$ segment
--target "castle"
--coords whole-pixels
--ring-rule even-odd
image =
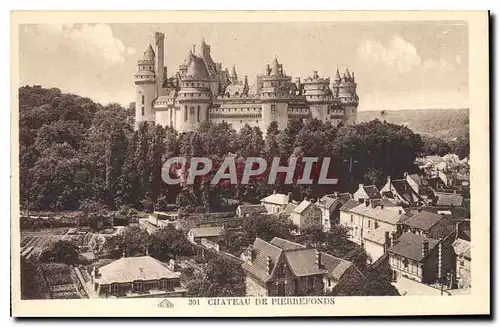
[[[247,76],[241,81],[233,65],[231,73],[211,57],[211,48],[203,40],[198,54],[194,46],[189,52],[188,56],[173,77],[168,77],[167,69],[164,65],[164,33],[155,32],[155,50],[150,44],[143,55],[143,59],[138,61],[138,70],[134,77],[136,88],[136,99],[135,128],[144,121],[172,127],[181,132],[195,131],[203,121],[227,122],[239,131],[246,123],[251,127],[257,126],[265,133],[270,123],[276,121],[280,129],[286,128],[288,120],[294,118],[305,119],[315,118],[335,124],[355,124],[359,99],[356,93],[356,83],[354,73],[346,69],[342,77],[337,69],[334,81],[330,86],[330,78],[321,78],[315,70],[313,76],[302,80],[298,77],[292,83],[292,78],[286,74],[282,66],[275,57],[271,64],[266,66],[264,74],[258,75],[256,85],[249,87]]]

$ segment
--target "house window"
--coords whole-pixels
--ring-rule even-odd
[[[403,264],[405,269],[408,269],[409,264],[409,260],[406,258],[403,259]]]
[[[188,110],[187,106],[185,106],[184,115],[184,121],[187,121],[188,115]]]
[[[143,288],[143,282],[141,281],[134,281],[133,284],[133,292],[139,293],[142,292]]]
[[[372,221],[368,220],[368,228],[372,227],[371,226],[371,222]]]
[[[314,278],[313,276],[309,276],[308,279],[308,291],[313,291],[314,287]]]
[[[117,295],[119,292],[119,285],[118,283],[114,283],[110,285],[110,290],[111,294]]]
[[[354,221],[353,215],[350,216],[351,223],[355,222]]]
[[[332,282],[331,278],[328,278],[328,287],[331,287]]]
[[[278,277],[284,277],[285,275],[285,265],[282,263],[278,268],[278,269],[277,273]]]
[[[161,290],[168,290],[169,288],[169,284],[168,280],[164,279],[162,279],[158,281],[158,288]]]
[[[278,296],[285,296],[285,284],[280,284],[282,283],[278,284]]]

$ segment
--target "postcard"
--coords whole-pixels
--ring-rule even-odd
[[[64,12],[12,12],[11,17],[12,134],[11,261],[12,316],[19,317],[252,317],[442,315],[490,314],[489,36],[489,12],[397,12],[257,12]]]

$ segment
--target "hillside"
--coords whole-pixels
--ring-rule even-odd
[[[469,109],[417,109],[415,110],[402,110],[380,111],[362,111],[358,112],[358,122],[365,122],[377,119],[391,123],[400,125],[402,124],[407,126],[415,132],[421,134],[428,135],[448,140],[468,135],[469,129]]]

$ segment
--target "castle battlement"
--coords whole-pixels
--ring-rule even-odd
[[[357,110],[359,99],[356,93],[357,86],[354,75],[347,68],[342,77],[338,70],[332,84],[330,77],[320,77],[317,71],[313,71],[313,75],[302,80],[297,76],[292,83],[292,77],[287,75],[283,66],[276,57],[266,66],[264,74],[256,74],[257,79],[255,88],[250,89],[246,75],[241,81],[233,64],[230,70],[212,59],[211,48],[203,39],[200,46],[189,48],[187,59],[178,66],[178,71],[168,77],[167,69],[164,65],[164,33],[156,32],[154,36],[155,50],[150,45],[143,54],[143,58],[137,62],[138,70],[134,77],[136,88],[136,128],[141,121],[150,121],[165,126],[170,126],[181,132],[196,130],[203,121],[226,122],[232,124],[237,131],[244,126],[258,127],[265,133],[271,121],[277,121],[279,128],[285,128],[289,119],[308,119],[315,118],[335,124],[352,124],[356,122]]]

